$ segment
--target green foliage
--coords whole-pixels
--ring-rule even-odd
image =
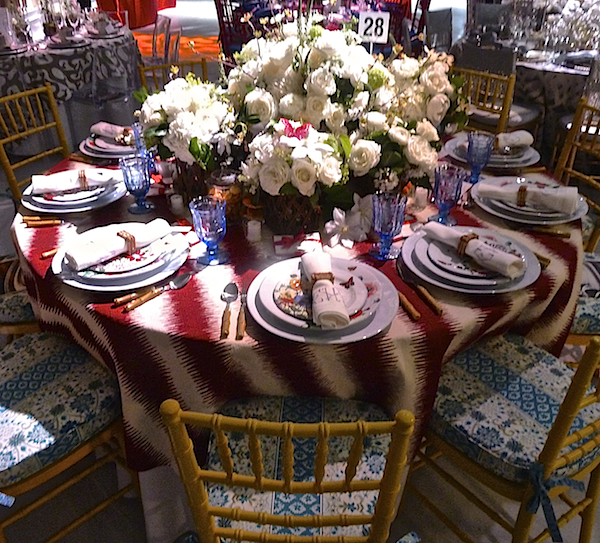
[[[197,137],[193,137],[190,143],[189,150],[192,155],[201,168],[205,170],[209,170],[214,169],[215,165],[213,155],[210,146],[204,143],[199,143]]]
[[[142,88],[133,92],[133,97],[137,100],[142,104],[145,102],[149,95],[148,89],[146,87],[142,87]]]

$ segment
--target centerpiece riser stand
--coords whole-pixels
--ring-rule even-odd
[[[273,234],[283,234],[296,235],[302,232],[307,233],[319,231],[321,226],[322,220],[321,210],[319,207],[315,208],[308,197],[300,195],[284,195],[272,196],[263,192],[261,200],[265,222]]]

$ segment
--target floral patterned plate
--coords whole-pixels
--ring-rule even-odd
[[[436,241],[429,241],[427,249],[427,254],[432,262],[441,269],[445,270],[454,275],[478,278],[498,278],[502,276],[499,273],[483,268],[467,256],[460,256],[452,247]],[[512,239],[501,236],[491,231],[487,231],[479,235],[479,240],[496,249],[523,258],[522,254],[518,247]]]
[[[104,192],[108,188],[106,186],[102,187],[98,187],[90,190],[82,190],[65,192],[49,193],[41,195],[31,195],[32,200],[42,203],[49,203],[55,205],[70,205],[74,203],[83,203],[93,201]]]
[[[89,272],[105,274],[118,274],[130,272],[148,266],[157,260],[163,253],[167,246],[162,238],[159,244],[155,242],[147,246],[142,248],[130,255],[121,255],[103,263],[88,268]]]
[[[310,314],[310,297],[302,288],[300,277],[300,258],[293,258],[271,266],[268,273],[262,283],[258,293],[263,307],[280,321],[300,328],[317,327],[313,325]],[[351,320],[349,326],[368,320],[374,314],[382,300],[382,289],[381,284],[373,270],[369,266],[353,261],[332,258],[332,266],[338,288],[346,304]]]

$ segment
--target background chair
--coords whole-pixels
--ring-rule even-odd
[[[226,59],[233,62],[233,54],[240,51],[243,45],[253,38],[251,25],[239,21],[244,14],[243,2],[238,0],[215,0],[216,7],[219,25],[219,40],[222,52]]]
[[[136,473],[127,469],[125,458],[121,423],[120,394],[116,378],[109,370],[83,350],[60,336],[44,333],[23,335],[0,351],[0,363],[2,370],[0,385],[2,392],[0,415],[3,432],[2,446],[3,468],[0,472],[0,491],[16,498],[12,514],[0,522],[0,540],[4,541],[4,530],[65,490],[107,464],[115,463],[128,470],[131,477],[130,483],[115,491],[90,510],[59,530],[50,540],[58,540],[138,486]],[[52,481],[53,485],[33,501],[23,496],[29,491]],[[92,453],[98,453],[85,469],[74,474],[69,469]]]
[[[542,113],[534,106],[513,103],[514,88],[516,77],[516,52],[513,48],[495,47],[481,47],[468,42],[464,42],[458,47],[452,49],[455,56],[454,73],[464,75],[468,83],[464,90],[470,98],[472,107],[469,113],[469,122],[467,129],[485,130],[496,133],[525,129],[531,131],[535,139]]]
[[[169,60],[169,55],[171,44],[171,20],[169,17],[159,14],[158,13],[154,25],[152,39],[152,52],[151,56],[142,56],[142,62],[146,65],[155,65],[167,63]]]
[[[164,89],[164,85],[175,77],[185,77],[188,73],[192,72],[203,81],[208,81],[207,62],[205,58],[198,60],[188,60],[153,66],[149,66],[139,65],[138,67],[142,86],[146,88],[150,94]]]
[[[331,399],[258,397],[229,404],[218,414],[207,414],[181,410],[178,402],[172,399],[162,403],[161,410],[198,532],[204,543],[218,542],[219,537],[267,542],[281,540],[284,533],[290,542],[324,542],[325,534],[336,535],[326,541],[344,541],[342,534],[354,534],[353,541],[385,543],[393,519],[414,418],[410,412],[400,411],[393,422],[376,406],[359,402]],[[188,427],[193,430],[209,429],[212,433],[206,469],[200,469],[191,443]]]
[[[414,483],[417,469],[427,468],[460,491],[465,497],[511,534],[513,542],[542,541],[551,534],[556,538],[558,527],[578,516],[582,517],[579,543],[590,543],[600,491],[600,390],[589,386],[600,361],[600,338],[593,339],[575,372],[564,363],[520,336],[508,334],[484,340],[460,353],[444,366],[432,417],[419,453],[419,462],[413,462],[407,487],[463,541],[473,541],[444,511],[444,503],[437,502],[432,492],[423,492]],[[493,509],[480,491],[481,485],[520,504],[517,518],[507,518],[507,512]],[[549,528],[530,539],[531,526],[541,501]],[[555,524],[550,513],[552,502],[561,501],[566,510]],[[578,495],[570,493],[571,487],[578,487]],[[479,484],[464,484],[471,478]]]
[[[20,202],[22,195],[21,190],[30,183],[30,176],[18,179],[16,174],[20,169],[38,162],[41,171],[49,167],[48,162],[43,160],[49,157],[64,158],[69,157],[69,148],[56,103],[50,83],[44,86],[0,98],[0,162],[5,172],[14,200]],[[31,151],[36,150],[35,154],[25,157],[13,155],[11,151],[13,145],[26,141],[31,141]],[[43,145],[43,150],[38,149]]]
[[[427,46],[441,52],[449,52],[452,45],[452,8],[433,11],[428,10],[425,14],[425,24],[426,42]]]

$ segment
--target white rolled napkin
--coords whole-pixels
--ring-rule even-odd
[[[96,123],[90,127],[90,133],[107,138],[114,139],[125,134],[129,131],[129,127],[117,125],[102,121]]]
[[[476,262],[483,267],[490,270],[495,271],[511,279],[514,279],[524,274],[526,268],[525,263],[522,259],[514,255],[506,253],[488,245],[478,239],[473,239],[467,244],[465,250],[465,254],[469,256]],[[425,233],[432,239],[439,241],[456,249],[458,248],[461,238],[465,233],[448,226],[435,222],[428,222],[422,228]]]
[[[565,186],[549,187],[551,186],[542,187],[531,184],[526,185],[525,204],[532,207],[547,210],[555,211],[571,215],[575,212],[579,204],[579,196],[577,187]],[[482,198],[486,198],[517,205],[519,186],[515,182],[509,185],[501,183],[504,180],[514,182],[515,178],[505,177],[507,178],[494,178],[494,183],[483,180],[479,183],[478,189],[478,196]]]
[[[312,310],[313,322],[317,325],[325,329],[333,329],[345,327],[349,324],[350,320],[348,313],[343,300],[334,283],[328,279],[319,279],[314,282],[312,289]],[[321,252],[313,252],[304,254],[301,258],[301,261],[305,276],[312,282],[313,274],[332,273],[331,259],[329,254]]]
[[[127,252],[127,243],[125,239],[119,236],[117,232],[126,231],[135,237],[136,248],[142,248],[170,233],[172,229],[166,220],[159,218],[147,223],[121,223],[93,229],[69,239],[68,246],[65,252],[65,259],[68,266],[72,269],[78,271],[109,260]]]
[[[534,141],[533,135],[529,132],[525,130],[517,130],[517,131],[506,133],[498,133],[497,138],[499,148],[510,147],[524,147],[533,145]]]
[[[69,170],[46,175],[33,175],[31,179],[32,194],[41,194],[70,191],[83,190],[82,184],[79,178],[79,170]],[[123,175],[120,169],[89,168],[84,170],[86,178],[87,187],[92,188],[115,184],[123,181]]]

